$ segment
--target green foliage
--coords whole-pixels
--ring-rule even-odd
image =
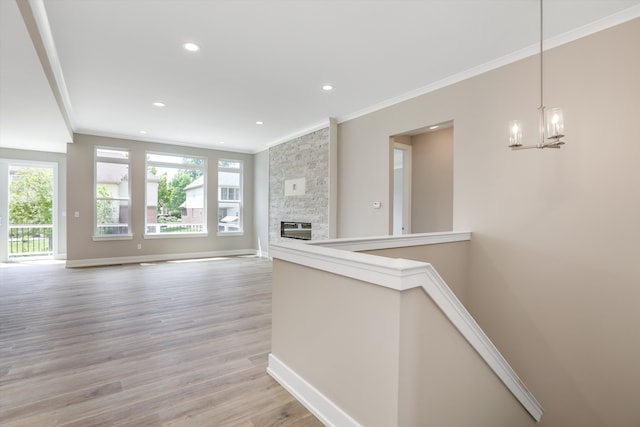
[[[165,208],[169,206],[171,199],[171,190],[168,185],[167,180],[167,174],[166,172],[161,176],[158,188],[158,207]]]
[[[182,203],[186,200],[186,193],[185,189],[194,179],[189,171],[180,170],[173,178],[169,184],[171,188],[171,192],[170,201],[168,206],[171,214],[173,214],[171,211],[179,208]]]
[[[103,200],[99,199],[96,206],[97,212],[97,224],[105,224],[112,223],[113,212],[110,200]],[[102,184],[97,187],[97,192],[98,197],[110,198],[113,197],[112,193],[107,189],[106,185]]]
[[[186,201],[186,192],[185,188],[205,173],[199,169],[186,168],[177,170],[170,179],[167,172],[163,172],[158,183],[158,222],[161,223],[180,221],[181,215],[181,205]],[[204,165],[204,159],[190,158],[183,158],[182,161],[185,165],[195,165],[199,166]],[[158,170],[153,166],[149,166],[148,172],[157,176]]]
[[[9,217],[11,224],[52,224],[53,181],[53,174],[51,169],[39,168],[21,168],[13,173],[11,177],[10,190]]]
[[[159,215],[158,218],[158,223],[164,224],[167,223],[171,223],[180,222],[180,218],[174,216],[164,215]]]

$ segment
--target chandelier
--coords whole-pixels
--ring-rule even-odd
[[[539,48],[540,84],[540,106],[538,107],[539,113],[539,140],[537,144],[533,145],[523,145],[522,128],[522,122],[519,120],[513,120],[509,122],[509,147],[516,150],[536,148],[540,149],[547,148],[558,148],[565,143],[561,140],[564,136],[564,126],[562,108],[551,108],[547,109],[544,105],[543,76],[543,0],[540,0],[540,25]]]

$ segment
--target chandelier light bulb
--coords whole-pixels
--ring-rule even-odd
[[[546,138],[549,139],[558,140],[564,136],[564,128],[563,113],[561,108],[551,108],[546,111]]]
[[[518,147],[522,145],[522,125],[520,120],[512,120],[509,125],[510,134],[509,145],[511,147]]]

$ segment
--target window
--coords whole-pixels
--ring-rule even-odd
[[[130,221],[130,193],[129,170],[129,150],[97,147],[95,153],[95,219],[94,238],[101,239],[131,238]]]
[[[243,174],[242,162],[237,160],[218,160],[218,234],[231,233],[242,233],[243,229],[242,210],[242,172]]]
[[[205,158],[170,154],[147,153],[146,160],[146,237],[177,236],[206,234],[206,170],[207,166]]]
[[[223,201],[239,201],[239,188],[220,187],[220,200]]]

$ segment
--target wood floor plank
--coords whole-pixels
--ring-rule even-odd
[[[238,257],[189,263],[160,263],[77,269],[66,269],[60,265],[17,264],[0,266],[0,423],[3,427],[42,426],[228,426],[251,427],[276,426],[318,426],[323,425],[265,372],[271,344],[271,263],[260,258]]]

